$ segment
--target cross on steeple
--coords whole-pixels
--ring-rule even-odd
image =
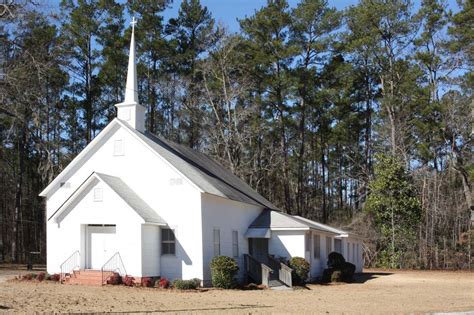
[[[134,27],[137,23],[137,21],[133,15],[132,20],[130,23],[130,24],[132,27],[132,32],[134,29]]]

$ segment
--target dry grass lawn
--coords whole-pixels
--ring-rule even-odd
[[[464,272],[420,271],[404,271],[388,272],[369,270],[364,274],[358,276],[357,283],[334,285],[309,285],[307,289],[288,291],[261,290],[257,291],[219,290],[212,289],[193,292],[183,292],[146,288],[131,288],[120,286],[95,287],[64,285],[53,283],[20,282],[4,281],[0,283],[0,311],[15,312],[75,312],[168,313],[242,313],[250,314],[269,313],[416,313],[474,311],[474,273]],[[3,270],[4,277],[0,276],[0,281],[6,277]]]

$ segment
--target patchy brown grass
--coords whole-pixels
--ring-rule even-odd
[[[97,287],[62,285],[55,283],[20,282],[10,281],[0,283],[0,310],[19,312],[115,312],[218,313],[330,313],[422,313],[433,312],[474,311],[474,273],[465,272],[427,271],[386,271],[370,270],[357,277],[356,283],[331,285],[308,285],[306,290],[283,291],[263,290],[218,290],[212,289],[187,292],[149,288],[133,288],[121,286],[113,286]]]

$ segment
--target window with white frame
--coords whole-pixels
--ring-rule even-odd
[[[214,228],[213,233],[214,252],[214,256],[220,256],[220,231],[218,228]]]
[[[320,235],[316,234],[314,234],[313,237],[313,256],[315,259],[319,259],[320,257]]]
[[[162,255],[175,255],[176,253],[176,242],[175,233],[173,229],[167,228],[162,228],[161,231],[161,246],[162,250],[161,251]]]
[[[238,231],[234,231],[236,230],[232,231],[232,246],[233,256],[234,258],[238,258],[239,254],[238,239]]]
[[[113,155],[116,156],[123,156],[124,154],[124,141],[122,139],[118,139],[114,141]]]
[[[332,241],[331,237],[326,237],[326,256],[330,254],[329,253],[333,252],[332,251]]]
[[[103,201],[103,192],[102,188],[98,187],[96,187],[95,189],[94,187],[93,194],[94,202],[99,202]]]

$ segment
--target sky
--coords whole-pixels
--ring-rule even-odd
[[[207,7],[217,22],[219,22],[228,27],[231,32],[235,32],[239,31],[239,24],[237,20],[243,18],[252,16],[256,11],[265,6],[267,0],[201,0],[201,4]],[[340,10],[356,4],[360,1],[358,0],[328,0],[329,7],[334,7]],[[171,7],[163,12],[166,21],[170,18],[177,16],[181,1],[182,0],[174,0]],[[46,11],[50,11],[57,12],[60,0],[44,0],[38,2],[45,4],[47,8]],[[453,12],[457,12],[458,10],[457,0],[446,0],[448,6]],[[301,0],[287,0],[290,6],[291,7],[295,7]],[[412,0],[415,10],[418,9],[422,0]],[[117,0],[123,3],[127,0]],[[130,19],[129,17],[127,20],[127,26]]]
[[[231,31],[239,31],[239,24],[237,19],[241,19],[247,16],[252,16],[256,10],[258,10],[266,4],[267,0],[201,0],[201,4],[207,7],[217,22],[221,22],[225,25],[228,26]],[[335,7],[339,9],[342,9],[348,6],[357,4],[358,0],[329,0],[328,2],[330,7]],[[172,8],[163,13],[166,19],[177,15],[181,1],[179,0],[174,0],[172,6]],[[299,1],[297,0],[289,0],[289,6],[294,7]]]
[[[266,4],[267,0],[201,0],[201,4],[207,7],[217,22],[221,22],[229,27],[229,30],[235,32],[239,30],[239,24],[237,18],[241,19],[247,16],[252,16],[254,12],[262,7]],[[340,10],[358,3],[358,0],[328,0],[329,7],[335,7]],[[172,17],[176,17],[178,12],[181,1],[179,0],[173,0],[172,8],[165,10],[164,15],[166,20]],[[457,11],[458,8],[456,0],[447,0],[448,6],[452,11]],[[414,8],[418,10],[421,0],[413,0]],[[290,6],[292,7],[296,6],[299,0],[288,0]]]

